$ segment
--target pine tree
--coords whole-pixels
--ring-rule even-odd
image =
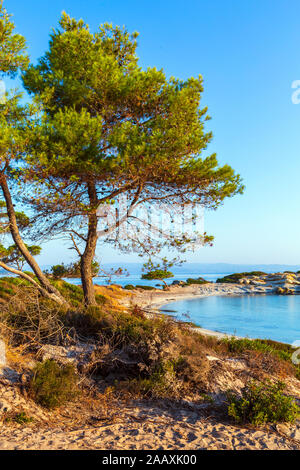
[[[137,33],[130,35],[126,30],[106,24],[93,34],[82,20],[76,21],[64,13],[61,19],[59,28],[51,34],[49,49],[36,66],[31,65],[24,75],[24,85],[43,109],[44,117],[39,126],[34,129],[27,178],[37,183],[40,193],[32,202],[43,234],[71,234],[81,256],[81,275],[86,305],[96,304],[92,278],[92,265],[99,235],[107,240],[113,236],[124,222],[133,217],[135,208],[144,206],[149,210],[157,204],[164,203],[171,205],[200,204],[207,208],[216,209],[226,198],[242,192],[243,188],[239,177],[229,165],[219,166],[215,154],[203,156],[213,135],[205,130],[205,121],[209,119],[206,107],[200,107],[203,85],[201,76],[183,81],[175,78],[168,79],[163,71],[153,68],[141,69],[136,52],[137,44]],[[103,204],[112,204],[121,195],[125,195],[128,201],[126,215],[117,219],[103,230],[99,230],[98,208]],[[173,240],[169,242],[173,246],[183,246]]]

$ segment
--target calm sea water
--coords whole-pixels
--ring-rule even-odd
[[[137,285],[144,285],[151,286],[162,285],[162,281],[154,280],[150,281],[141,279],[141,274],[135,274],[137,273],[126,276],[116,276],[112,278],[112,283],[124,286],[128,284]],[[215,282],[219,278],[223,277],[230,273],[212,274],[205,274],[185,273],[180,274],[175,274],[174,277],[166,280],[167,284],[171,284],[175,280],[185,280],[189,278],[193,278],[202,277],[207,280],[211,282]],[[103,285],[109,284],[107,278],[101,277],[95,277],[94,280],[94,284]],[[81,285],[81,281],[79,278],[71,279],[64,279],[70,283],[77,285]]]
[[[161,309],[174,310],[171,314],[182,320],[189,319],[199,326],[208,329],[250,338],[272,339],[290,344],[300,339],[300,296],[293,296],[251,295],[238,297],[216,296],[183,300],[165,305]],[[112,282],[123,286],[127,284],[156,286],[160,281],[149,281],[141,279],[141,273],[135,273],[128,276],[113,277]],[[212,282],[229,273],[209,274],[198,274],[186,272],[181,274],[176,274],[173,279],[166,280],[170,285],[174,279],[183,280],[200,276]],[[107,284],[107,278],[98,277],[93,279],[95,284],[103,285]],[[66,281],[77,285],[81,284],[80,279],[66,279]]]
[[[176,311],[171,314],[180,319],[185,320],[189,319],[199,326],[208,329],[230,334],[234,334],[239,336],[253,338],[270,339],[291,344],[295,341],[300,339],[300,296],[252,295],[247,296],[227,297],[223,296],[189,299],[167,304],[161,308]]]

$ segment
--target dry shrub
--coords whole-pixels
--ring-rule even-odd
[[[142,378],[134,379],[128,382],[125,382],[127,388],[134,394],[138,394],[148,398],[156,398],[179,399],[182,394],[182,382],[177,378],[175,361],[169,361],[161,362],[156,368],[156,370],[146,377]]]
[[[0,305],[0,331],[9,343],[15,346],[23,346],[26,348],[31,348],[47,342],[55,344],[59,344],[67,334],[62,318],[64,313],[61,307],[45,299],[41,299],[38,292],[35,288],[22,286],[16,289],[15,293],[8,302]]]
[[[289,376],[294,376],[298,377],[299,371],[299,365],[298,367],[292,364],[292,354],[294,350],[290,345],[270,340],[251,339],[245,338],[243,339],[232,338],[221,341],[223,342],[223,347],[227,347],[227,352],[235,356],[242,357],[246,359],[253,376],[257,378],[261,378],[266,374],[275,374],[282,378]]]
[[[247,362],[253,376],[258,379],[262,379],[266,374],[275,374],[281,378],[285,378],[288,376],[293,375],[294,369],[292,363],[282,360],[275,356],[270,353],[265,353],[258,351],[251,351],[246,354]]]
[[[177,336],[178,352],[181,360],[178,362],[177,369],[177,377],[184,382],[186,387],[187,386],[192,390],[203,390],[207,388],[207,382],[210,370],[210,364],[206,357],[211,351],[207,344],[203,343],[202,338],[196,333],[192,333],[188,330],[184,329],[179,331]]]
[[[194,334],[184,325],[179,325],[169,320],[165,320],[169,328],[169,336],[168,340],[161,338],[159,334],[156,335],[140,345],[143,353],[143,364],[139,363],[140,374],[132,379],[124,382],[121,387],[126,387],[134,394],[142,395],[147,397],[158,398],[178,399],[195,392],[199,392],[207,390],[207,381],[210,369],[210,364],[206,357],[207,350],[199,338],[198,334]]]

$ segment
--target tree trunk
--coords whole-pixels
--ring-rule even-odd
[[[29,282],[35,287],[38,289],[38,290],[43,296],[52,300],[56,300],[55,298],[55,294],[52,294],[47,291],[33,279],[31,279],[33,278],[22,271],[13,268],[0,261],[0,267],[1,267],[9,272],[10,272],[21,277]]]
[[[94,260],[98,236],[97,231],[98,220],[96,212],[97,208],[97,195],[95,185],[89,182],[88,187],[88,192],[89,196],[90,204],[93,208],[88,217],[88,232],[86,244],[85,249],[81,257],[81,278],[84,297],[85,306],[92,306],[97,304],[96,301],[93,280],[92,264]]]
[[[27,262],[30,266],[34,272],[38,279],[41,285],[44,290],[51,294],[51,298],[58,303],[68,305],[67,301],[64,298],[56,288],[50,283],[48,279],[42,271],[32,255],[30,253],[22,239],[18,227],[15,212],[9,189],[7,183],[6,176],[2,173],[0,176],[0,184],[6,203],[7,213],[9,221],[9,226],[12,237],[15,243]]]

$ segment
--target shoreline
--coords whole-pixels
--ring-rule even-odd
[[[258,295],[278,295],[274,290],[274,286],[250,285],[245,285],[229,283],[206,283],[208,284],[185,286],[170,286],[170,290],[166,291],[157,290],[155,291],[143,291],[139,290],[131,291],[130,302],[125,301],[128,307],[134,303],[148,313],[149,316],[159,314],[164,315],[168,315],[176,319],[172,312],[162,311],[161,307],[167,304],[183,300],[209,297],[214,296],[235,297],[249,295],[249,296]],[[259,339],[265,339],[258,336],[254,338],[212,330],[198,326],[191,325],[192,330],[204,335],[214,337],[218,339],[234,338],[239,339],[248,339],[252,340]],[[290,345],[292,343],[277,340],[273,340],[279,343]],[[299,292],[293,295],[299,295]]]
[[[260,295],[273,294],[270,292],[266,292],[264,288],[259,287],[254,289],[237,284],[219,283],[206,283],[208,284],[187,286],[170,286],[170,291],[143,291],[137,290],[131,293],[131,300],[134,298],[136,304],[150,314],[164,314],[168,315],[168,312],[162,312],[160,308],[164,305],[182,300],[197,298],[205,298],[211,296],[232,296],[255,295]],[[193,325],[192,330],[204,335],[216,337],[218,339],[230,338],[243,339],[243,337],[232,334],[224,333],[215,330],[211,330]],[[173,315],[169,312],[171,317]]]

